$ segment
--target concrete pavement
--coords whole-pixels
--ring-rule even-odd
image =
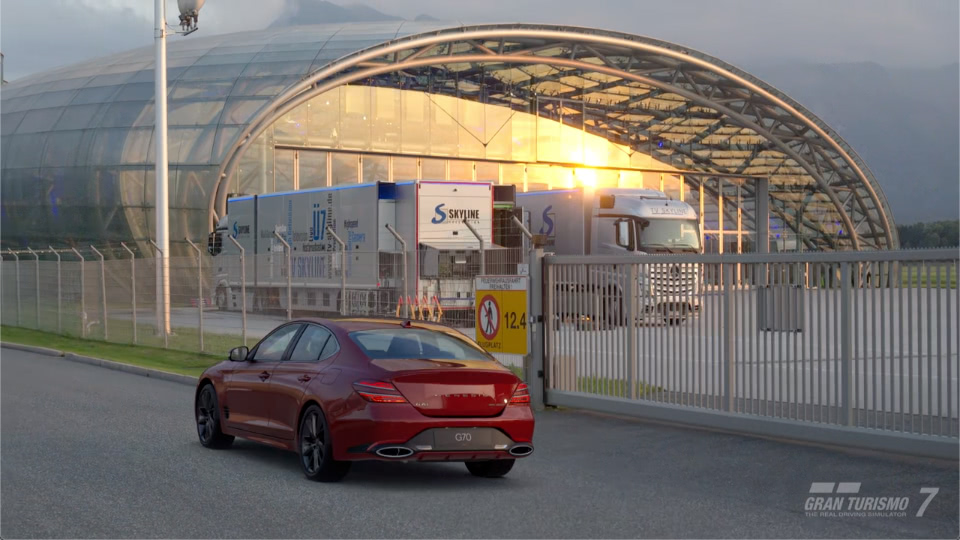
[[[357,464],[342,484],[315,484],[304,479],[292,454],[242,441],[226,452],[203,449],[197,441],[191,411],[191,387],[24,352],[2,350],[2,431],[0,461],[2,507],[0,537],[37,537],[609,537],[956,537],[958,533],[957,465],[852,454],[733,435],[693,431],[576,412],[548,411],[538,415],[535,455],[519,463],[505,479],[491,480],[471,477],[461,464]],[[862,495],[910,496],[909,510],[904,518],[808,517],[803,510],[812,482],[863,482]],[[919,488],[930,486],[941,488],[922,518],[913,517],[922,501]]]

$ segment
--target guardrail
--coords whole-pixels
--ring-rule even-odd
[[[958,448],[958,288],[959,251],[948,250],[725,255],[659,255],[640,258],[548,256],[545,261],[546,403],[575,406],[715,428],[956,459]]]

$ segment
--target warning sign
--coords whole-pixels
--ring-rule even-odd
[[[495,339],[499,330],[499,316],[500,310],[496,299],[490,295],[486,295],[481,301],[478,316],[480,333],[485,340],[491,340]]]
[[[528,354],[527,276],[477,276],[475,280],[476,298],[476,340],[488,352],[515,354]]]

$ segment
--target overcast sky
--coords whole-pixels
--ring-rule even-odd
[[[529,22],[560,23],[620,30],[681,43],[746,68],[788,62],[832,63],[870,61],[891,67],[914,65],[926,67],[958,62],[960,13],[957,0],[603,0],[482,0],[467,2],[460,0],[366,0],[367,5],[389,14],[410,18],[422,13],[444,20],[471,22]],[[153,2],[149,0],[3,0],[0,9],[0,46],[6,57],[5,76],[9,80],[40,71],[152,43]],[[201,13],[201,33],[211,34],[261,29],[270,24],[284,5],[284,0],[208,0]],[[176,0],[168,1],[169,23],[176,23]]]

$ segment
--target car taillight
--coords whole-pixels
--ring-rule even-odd
[[[375,403],[407,403],[407,401],[400,393],[395,386],[388,382],[369,380],[361,380],[353,383],[353,385],[357,393],[366,400]]]
[[[517,387],[509,403],[512,405],[517,404],[530,404],[530,397],[528,387],[528,385],[524,383],[520,383]]]

